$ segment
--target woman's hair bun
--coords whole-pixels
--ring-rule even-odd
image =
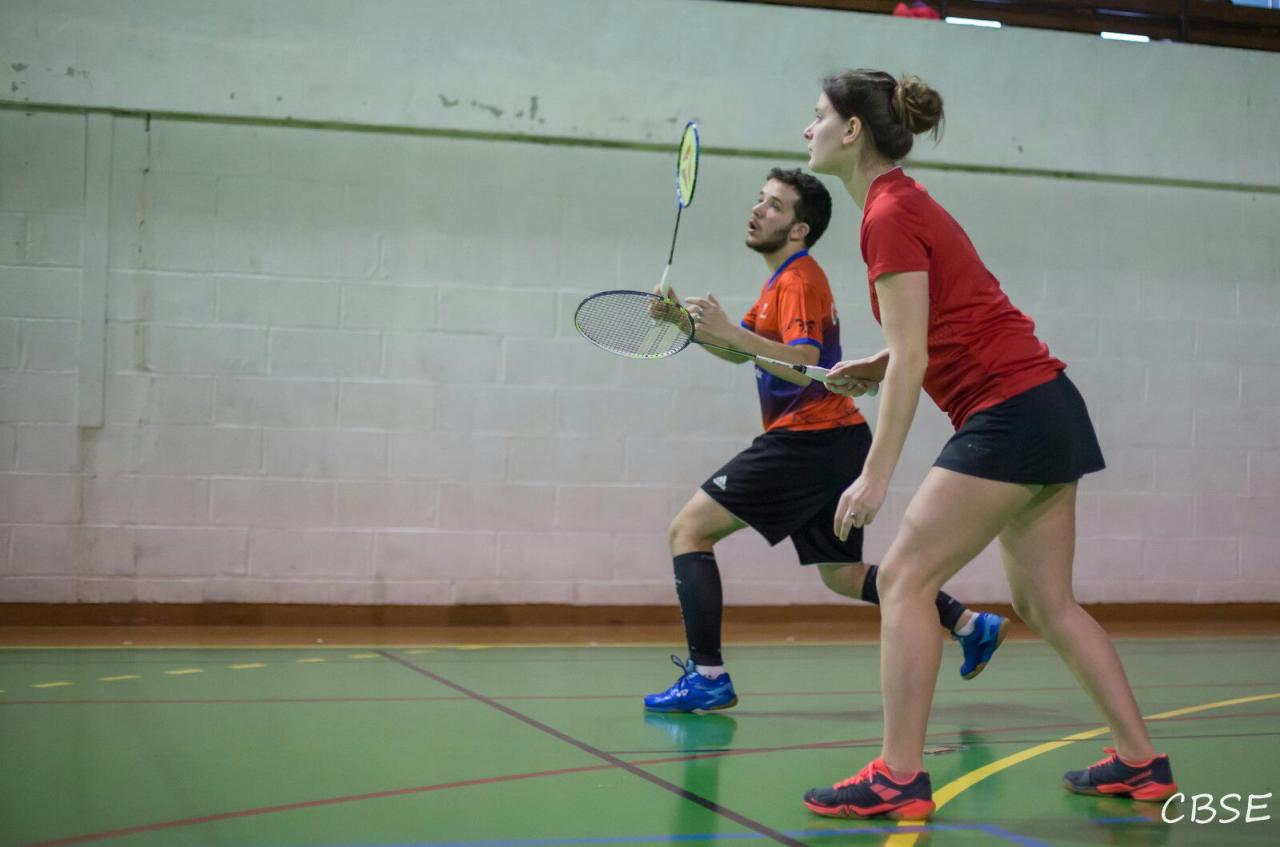
[[[942,97],[917,76],[906,74],[900,78],[894,90],[891,101],[891,106],[895,115],[913,135],[931,131],[937,136],[944,117]]]

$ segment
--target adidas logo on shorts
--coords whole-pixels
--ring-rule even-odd
[[[722,490],[726,490],[727,480],[727,475],[722,475],[713,478],[712,481],[716,486]]]

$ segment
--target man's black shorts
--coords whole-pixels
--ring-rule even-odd
[[[841,494],[860,474],[873,437],[866,423],[853,426],[813,431],[768,431],[711,476],[700,488],[728,511],[762,534],[771,546],[790,536],[802,565],[825,563],[853,563],[862,561],[862,529],[853,528],[843,544],[833,533],[834,513]]]

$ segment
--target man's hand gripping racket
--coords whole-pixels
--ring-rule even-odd
[[[677,214],[667,264],[655,293],[621,290],[600,292],[582,300],[575,313],[575,327],[588,340],[611,353],[631,358],[665,358],[681,351],[692,342],[757,362],[789,369],[825,384],[834,391],[852,396],[876,393],[875,381],[864,380],[856,367],[848,368],[835,383],[830,382],[832,371],[818,366],[792,363],[746,352],[697,337],[697,325],[715,299],[692,299],[693,312],[675,298],[671,288],[670,275],[682,210],[693,202],[698,172],[700,145],[696,122],[690,121],[683,131],[677,161]]]

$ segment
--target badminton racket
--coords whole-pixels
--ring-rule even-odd
[[[691,315],[684,306],[654,294],[627,290],[612,290],[590,295],[579,304],[574,319],[576,329],[590,342],[612,354],[635,359],[656,359],[669,357],[683,350],[691,343],[741,356],[754,362],[788,369],[825,384],[831,370],[822,367],[788,362],[701,340],[696,335],[696,328]],[[865,392],[869,395],[877,394],[877,387],[873,385]]]
[[[670,302],[670,285],[669,280],[682,210],[691,204],[695,193],[700,153],[700,144],[696,121],[689,121],[684,128],[679,148],[676,174],[677,202],[677,214],[667,263],[661,278],[660,287],[662,298]]]

